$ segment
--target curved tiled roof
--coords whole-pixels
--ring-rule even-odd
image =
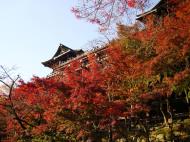
[[[53,63],[60,59],[61,58],[62,58],[70,53],[71,54],[75,55],[74,56],[78,54],[80,54],[84,52],[83,50],[74,50],[62,44],[61,43],[57,50],[55,54],[54,54],[52,58],[44,62],[42,62],[43,65],[47,67],[50,67],[52,63]]]

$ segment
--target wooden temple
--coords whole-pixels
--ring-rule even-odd
[[[56,52],[52,58],[42,63],[45,67],[48,67],[52,69],[53,70],[49,77],[56,76],[60,75],[63,76],[65,67],[69,65],[69,64],[75,60],[76,60],[80,61],[80,65],[78,66],[83,67],[88,66],[89,62],[88,59],[88,55],[90,55],[90,54],[96,57],[96,61],[100,63],[100,62],[104,62],[103,61],[106,57],[105,51],[106,47],[98,48],[91,51],[85,52],[82,49],[78,50],[74,50],[62,44],[60,44]]]
[[[136,20],[140,21],[146,25],[147,22],[150,17],[154,16],[154,25],[159,25],[163,20],[162,21],[163,17],[164,17],[169,14],[168,0],[160,0],[154,7],[147,11],[143,13],[136,16]]]
[[[53,76],[57,74],[61,71],[60,67],[62,67],[63,68],[66,63],[67,65],[68,61],[69,61],[74,58],[75,58],[80,55],[84,53],[84,51],[82,50],[74,50],[62,44],[60,44],[56,52],[52,58],[44,62],[41,63],[46,67],[48,67],[54,70],[53,71],[51,74],[51,76]]]
[[[103,63],[106,57],[107,57],[105,51],[107,47],[98,48],[93,50],[89,52],[85,52],[82,50],[74,50],[62,44],[60,44],[56,52],[52,58],[42,63],[45,67],[48,67],[52,69],[53,70],[51,74],[48,76],[63,75],[64,70],[65,66],[69,65],[73,60],[80,60],[81,65],[79,66],[85,66],[89,64],[88,57],[89,54],[93,54],[96,58],[96,61],[100,63]],[[142,22],[146,25],[146,22],[149,16],[153,16],[155,17],[154,20],[155,25],[158,25],[158,23],[162,22],[162,18],[167,15],[168,15],[168,0],[160,0],[153,8],[148,11],[138,15],[137,16],[136,20],[138,20]]]

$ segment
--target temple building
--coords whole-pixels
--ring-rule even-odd
[[[62,44],[60,44],[56,52],[52,58],[42,63],[45,67],[48,67],[52,69],[53,70],[49,77],[54,76],[61,75],[61,77],[64,73],[64,71],[65,67],[69,65],[72,61],[76,60],[80,61],[80,66],[81,68],[89,65],[88,55],[93,55],[98,63],[103,63],[107,57],[106,53],[105,51],[107,47],[106,46],[104,47],[98,48],[91,51],[87,51],[85,52],[82,50],[74,50]],[[153,8],[148,11],[138,15],[137,16],[136,20],[138,20],[145,24],[146,27],[146,23],[149,17],[154,16],[154,21],[153,21],[155,25],[159,25],[163,20],[162,21],[163,17],[164,17],[169,14],[168,7],[168,0],[160,0]]]
[[[160,25],[162,23],[163,19],[163,17],[164,17],[170,13],[169,10],[168,4],[169,6],[168,0],[160,0],[154,7],[147,11],[143,13],[136,16],[136,20],[140,21],[146,25],[149,18],[151,18],[153,16],[154,18],[154,25]],[[151,20],[153,19],[149,19]],[[170,6],[171,8],[171,5]]]
[[[61,75],[61,77],[64,73],[64,70],[66,66],[70,66],[68,65],[75,60],[76,60],[80,61],[80,65],[78,66],[82,67],[80,68],[88,66],[89,62],[88,57],[88,55],[92,55],[96,57],[97,64],[98,63],[103,62],[104,59],[105,61],[106,56],[105,51],[106,47],[98,48],[91,51],[86,51],[85,53],[82,49],[78,50],[74,50],[62,44],[60,44],[56,52],[52,58],[42,63],[45,67],[48,67],[52,69],[53,70],[49,77]]]
[[[52,58],[44,62],[41,63],[46,67],[48,67],[52,69],[54,71],[49,75],[52,76],[53,76],[59,73],[64,70],[64,66],[69,63],[67,62],[70,61],[72,59],[77,57],[78,56],[79,56],[85,52],[82,50],[73,50],[70,48],[62,44],[60,44],[56,52]]]

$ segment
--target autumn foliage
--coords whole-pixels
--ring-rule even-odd
[[[118,37],[112,40],[109,44],[105,45],[106,49],[106,56],[102,62],[98,62],[94,54],[88,54],[88,65],[82,66],[79,60],[74,60],[64,71],[64,77],[58,80],[55,78],[41,78],[35,77],[29,82],[20,81],[18,86],[14,88],[9,96],[2,96],[0,102],[0,107],[2,115],[7,124],[5,129],[10,141],[70,141],[93,141],[97,142],[106,141],[112,142],[124,138],[130,141],[141,135],[148,142],[150,141],[150,128],[161,123],[169,128],[171,134],[169,140],[174,140],[173,127],[173,122],[176,121],[179,113],[183,113],[185,118],[189,118],[190,112],[189,102],[190,92],[190,49],[190,22],[190,4],[188,0],[180,1],[174,1],[170,0],[171,7],[169,7],[167,15],[163,17],[162,21],[156,24],[153,22],[157,17],[151,16],[142,29],[137,22],[134,26],[118,25]],[[143,2],[141,1],[127,1],[128,7],[134,7],[136,2]],[[120,3],[126,3],[126,1],[116,1]],[[104,1],[109,4],[114,1]],[[180,106],[177,105],[180,99]],[[76,9],[72,10],[77,13]]]
[[[88,22],[98,24],[101,28],[103,30],[107,29],[108,27],[117,21],[117,22],[123,18],[121,17],[125,17],[133,10],[142,10],[146,7],[147,7],[149,0],[96,0],[92,1],[86,0],[78,0],[78,4],[70,10],[75,14],[76,17],[81,19],[82,18],[87,20]]]

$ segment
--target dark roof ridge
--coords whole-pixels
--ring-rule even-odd
[[[136,15],[136,20],[138,20],[143,17],[147,15],[157,11],[157,10],[160,6],[161,5],[162,7],[162,3],[168,0],[160,0],[158,3],[149,10],[143,13]]]
[[[52,59],[55,58],[55,57],[60,55],[61,51],[65,50],[63,51],[67,52],[69,50],[73,51],[72,50],[72,49],[60,43],[60,44],[56,52],[53,56]]]

